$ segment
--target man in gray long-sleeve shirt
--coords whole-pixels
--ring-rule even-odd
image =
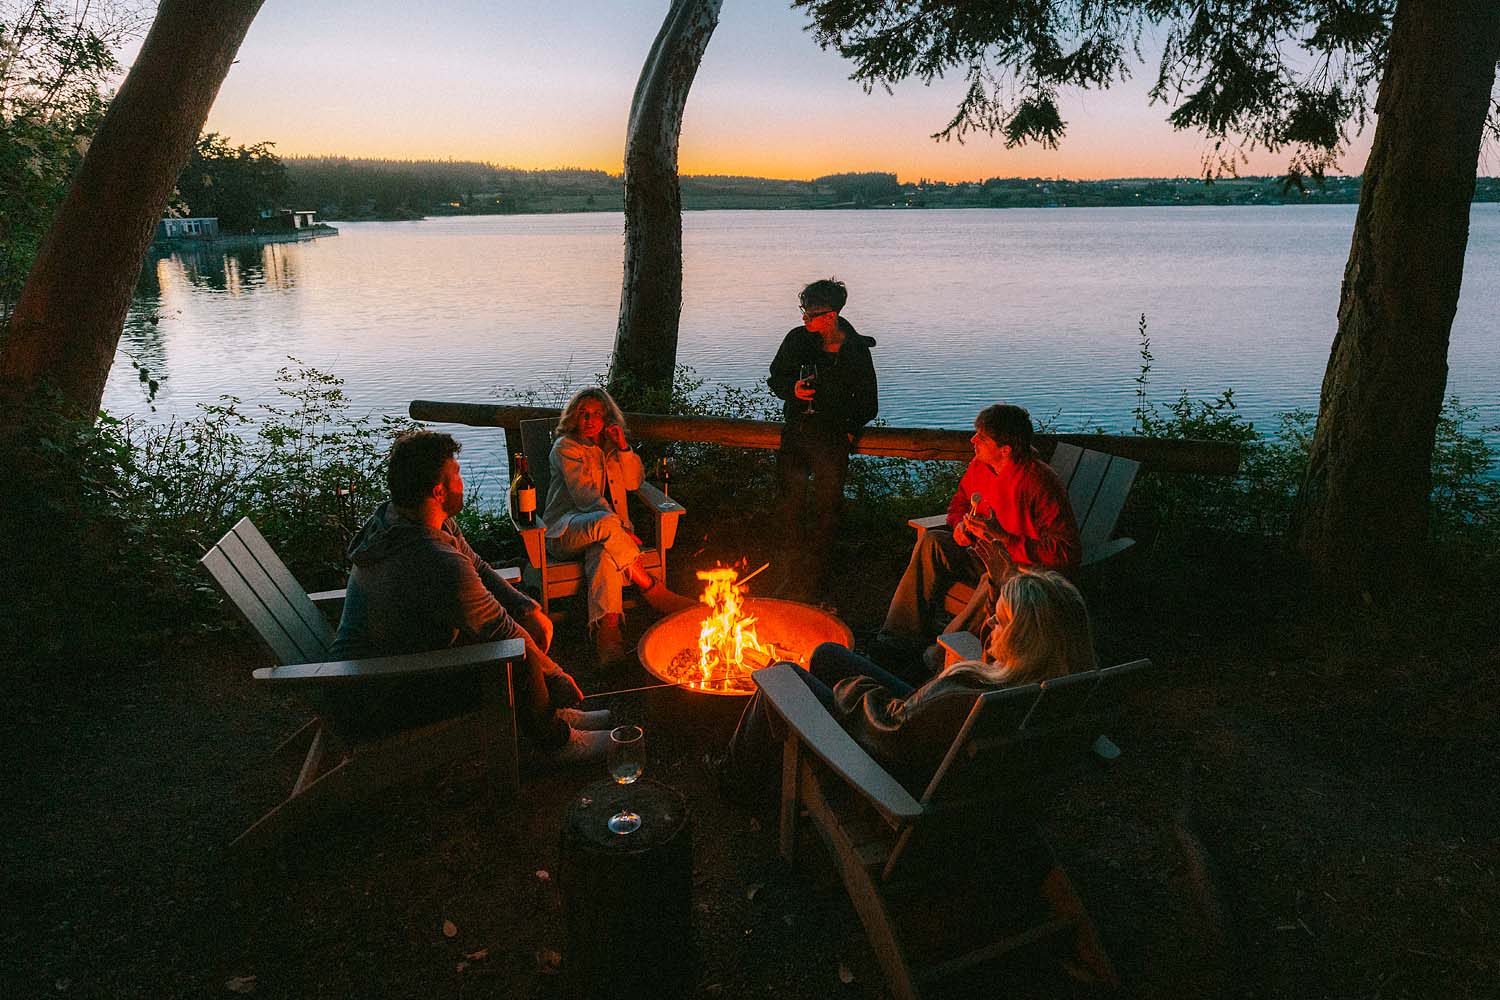
[[[522,638],[526,644],[525,661],[514,670],[513,678],[520,729],[559,762],[598,759],[608,751],[609,712],[582,712],[574,708],[584,697],[571,677],[546,655],[553,627],[536,602],[510,585],[471,548],[454,518],[463,505],[463,482],[456,456],[461,447],[450,435],[425,430],[402,435],[391,447],[388,480],[392,499],[376,509],[350,544],[349,557],[354,566],[332,653],[342,659],[404,654],[501,639]],[[373,724],[411,724],[466,710],[478,696],[477,676],[409,681],[377,696],[361,695],[355,710]]]

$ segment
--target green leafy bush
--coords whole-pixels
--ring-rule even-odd
[[[1235,476],[1209,476],[1142,474],[1132,497],[1132,511],[1149,519],[1156,552],[1181,557],[1185,543],[1193,534],[1227,532],[1262,538],[1285,536],[1292,505],[1305,470],[1317,414],[1304,409],[1283,412],[1273,432],[1263,433],[1238,413],[1231,388],[1208,400],[1190,398],[1184,390],[1168,404],[1158,404],[1150,395],[1150,374],[1154,360],[1145,315],[1139,320],[1140,356],[1132,431],[1141,436],[1233,442],[1241,446],[1241,468]],[[1440,415],[1433,457],[1431,522],[1434,541],[1493,552],[1500,543],[1500,480],[1496,472],[1497,452],[1480,433],[1470,431],[1477,412],[1454,395],[1447,400]]]
[[[385,494],[384,459],[389,439],[410,422],[352,415],[341,380],[295,361],[278,373],[277,399],[248,411],[240,400],[228,396],[189,419],[153,424],[103,414],[91,425],[44,416],[8,443],[16,473],[3,484],[15,517],[5,519],[6,553],[16,558],[11,577],[25,583],[7,590],[8,641],[41,658],[65,658],[76,666],[122,662],[151,652],[163,641],[218,623],[217,594],[196,560],[238,518],[249,515],[309,590],[343,583],[346,541]]]

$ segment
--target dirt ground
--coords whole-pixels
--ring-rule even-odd
[[[1131,997],[1494,997],[1500,977],[1500,814],[1494,593],[1435,603],[1400,626],[1373,609],[1326,620],[1279,584],[1281,569],[1267,554],[1217,546],[1209,558],[1166,569],[1141,555],[1090,588],[1102,660],[1153,658],[1157,677],[1109,732],[1125,753],[1113,767],[1086,770],[1048,803],[1046,831],[1080,887]],[[493,814],[473,762],[430,776],[252,862],[226,861],[222,848],[290,786],[295,763],[274,761],[272,750],[309,717],[305,704],[251,687],[247,672],[267,661],[247,635],[229,631],[137,671],[37,677],[22,669],[3,716],[5,904],[0,914],[0,989],[6,997],[557,997],[565,945],[557,878],[559,821],[570,800],[604,768],[528,772],[521,804]],[[701,954],[699,997],[881,997],[884,987],[848,902],[816,853],[797,871],[777,859],[774,819],[721,800],[702,761],[723,735],[654,727],[649,693],[601,698],[621,719],[647,724],[651,776],[686,795],[693,819],[695,935]],[[853,555],[833,604],[862,640],[875,628],[904,553],[877,561]],[[592,693],[647,682],[644,673],[599,677],[574,622],[560,626],[556,654]],[[985,995],[1032,995],[1036,984],[1009,981],[999,970]]]

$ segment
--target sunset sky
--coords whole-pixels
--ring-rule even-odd
[[[587,0],[550,4],[439,0],[416,4],[383,0],[266,0],[205,126],[239,143],[275,141],[278,153],[477,160],[528,168],[570,166],[621,171],[625,116],[639,70],[668,5],[667,0]],[[928,137],[949,120],[963,81],[910,82],[868,95],[848,78],[852,65],[817,47],[803,28],[805,18],[777,0],[728,0],[688,101],[680,155],[681,172],[804,178],[841,171],[888,170],[905,180],[1032,176],[1079,178],[1196,175],[1206,146],[1197,134],[1175,132],[1165,123],[1166,107],[1148,105],[1151,66],[1109,92],[1066,93],[1062,109],[1070,129],[1059,150],[1005,149],[1002,140],[981,136],[959,143],[936,143]],[[1278,174],[1286,165],[1285,155],[1260,153],[1241,172]],[[1343,159],[1342,171],[1359,174],[1368,152],[1368,132]]]

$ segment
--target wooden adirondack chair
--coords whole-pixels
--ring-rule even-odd
[[[330,712],[314,718],[278,748],[278,753],[307,744],[305,759],[288,797],[232,841],[231,850],[266,845],[300,825],[372,796],[393,783],[480,751],[486,755],[492,792],[513,798],[520,788],[511,666],[525,655],[523,639],[504,640],[419,654],[330,662],[334,632],[315,602],[343,599],[343,589],[308,595],[248,518],[243,518],[200,560],[243,620],[258,634],[280,666],[253,670],[254,681],[276,688],[305,687],[314,698],[359,687],[375,688],[394,679],[421,678],[465,670],[481,669],[482,705],[473,713],[389,735],[372,736]]]
[[[1082,567],[1088,569],[1134,546],[1134,538],[1113,537],[1114,529],[1140,468],[1140,462],[1059,442],[1049,462],[1068,489],[1070,503],[1078,525],[1083,548]],[[974,586],[956,581],[944,595],[944,608],[956,616],[965,609],[973,595]],[[946,514],[910,519],[908,524],[917,530],[919,540],[924,531],[946,527]]]
[[[585,585],[582,561],[549,558],[545,544],[546,527],[541,518],[550,481],[550,454],[556,422],[547,418],[520,421],[522,443],[530,472],[536,483],[539,500],[536,527],[515,526],[523,541],[527,562],[522,571],[522,582],[538,592],[543,612],[550,615],[550,599],[568,597],[579,593]],[[647,482],[632,492],[647,508],[653,521],[653,545],[642,550],[642,564],[654,578],[665,581],[667,551],[674,543],[678,519],[687,511],[684,507]]]
[[[1070,972],[1112,989],[1119,981],[1076,890],[1036,828],[1032,809],[1062,774],[1087,760],[1091,745],[1108,744],[1089,723],[1141,679],[1150,661],[1142,660],[1037,684],[996,690],[978,697],[937,770],[918,797],[864,751],[828,712],[786,662],[757,671],[752,677],[785,731],[781,790],[780,851],[788,861],[794,860],[800,816],[805,811],[830,853],[895,998],[918,998],[938,981],[979,971],[979,965],[1025,952],[1037,957],[1054,953],[1071,961]]]

